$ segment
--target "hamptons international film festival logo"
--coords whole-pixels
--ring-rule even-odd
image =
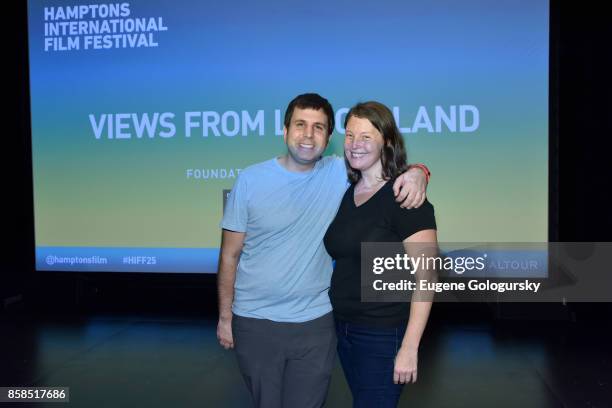
[[[169,30],[161,16],[133,16],[130,3],[105,3],[96,4],[65,6],[46,6],[43,11],[44,21],[44,52],[64,52],[84,50],[101,50],[131,48],[140,48],[159,47],[157,33]]]

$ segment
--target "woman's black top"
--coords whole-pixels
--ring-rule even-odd
[[[410,302],[361,302],[361,294],[360,255],[362,242],[400,242],[417,232],[428,229],[436,229],[436,225],[433,206],[426,200],[418,209],[403,209],[395,200],[393,192],[393,181],[390,180],[366,202],[357,207],[354,201],[354,184],[349,187],[344,196],[337,214],[328,229],[324,238],[325,247],[335,262],[329,294],[334,313],[337,319],[362,325],[378,327],[395,327],[405,324],[409,318]]]

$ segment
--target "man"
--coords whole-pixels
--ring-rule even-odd
[[[334,112],[328,101],[317,94],[302,94],[291,101],[285,113],[284,138],[288,152],[283,156],[250,166],[241,172],[229,196],[221,226],[223,230],[218,276],[219,307],[218,338],[222,346],[235,349],[240,369],[256,407],[321,407],[325,401],[335,355],[336,339],[328,292],[333,264],[323,245],[322,239],[337,210],[348,184],[344,160],[337,157],[322,157],[334,128]],[[420,169],[411,169],[395,182],[394,191],[403,206],[418,206],[424,201],[425,175]]]

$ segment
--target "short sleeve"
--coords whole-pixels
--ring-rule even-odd
[[[391,213],[391,218],[392,228],[398,235],[402,241],[417,232],[430,229],[437,229],[436,224],[433,205],[427,200],[418,208],[406,209],[401,208],[395,201]]]
[[[236,232],[246,232],[248,217],[247,194],[247,185],[246,178],[240,173],[228,197],[220,227],[224,229]]]
[[[350,184],[347,173],[346,163],[343,156],[332,155],[332,160],[331,162],[334,167],[334,171],[333,172],[334,176],[334,180],[338,180],[338,183],[345,186],[345,189]]]

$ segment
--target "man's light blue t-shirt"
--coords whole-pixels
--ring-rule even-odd
[[[236,277],[233,312],[240,316],[266,319],[282,322],[305,322],[322,316],[332,310],[328,294],[332,269],[332,261],[323,244],[323,238],[329,225],[335,216],[348,184],[344,160],[335,156],[327,156],[318,161],[312,170],[305,172],[290,172],[281,165],[276,158],[248,167],[241,171],[228,198],[221,227],[228,230],[246,233]]]

